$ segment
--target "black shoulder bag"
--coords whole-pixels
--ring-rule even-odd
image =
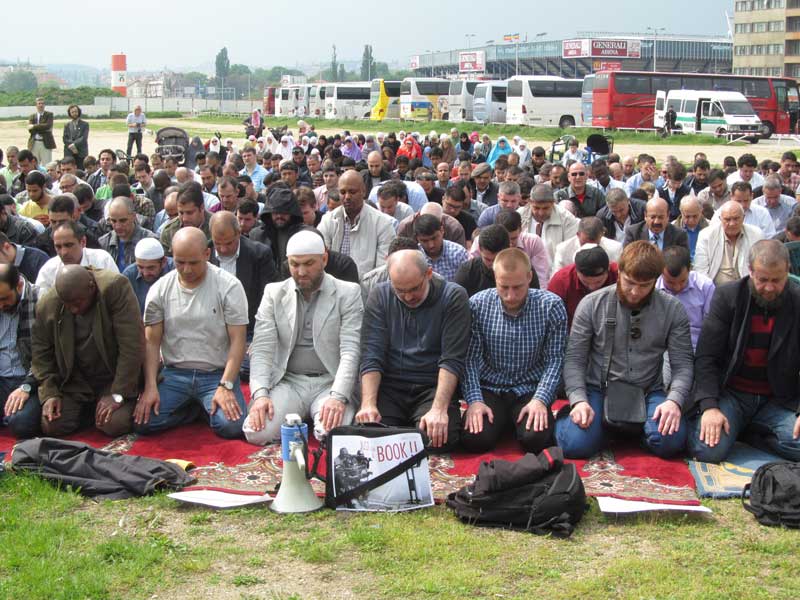
[[[609,381],[609,376],[612,360],[618,301],[615,291],[608,295],[606,303],[607,308],[606,323],[606,340],[604,346],[604,355],[603,390],[604,395],[603,414],[603,424],[608,428],[624,433],[639,433],[647,418],[644,391],[638,386],[619,380]]]

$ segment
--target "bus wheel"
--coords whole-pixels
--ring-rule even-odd
[[[762,121],[762,137],[765,139],[769,139],[773,135],[775,131],[775,127],[771,122],[767,121]]]
[[[559,128],[564,129],[575,126],[575,119],[571,116],[562,116],[559,122]]]

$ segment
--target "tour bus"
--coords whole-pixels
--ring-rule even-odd
[[[298,85],[292,85],[280,88],[280,99],[276,104],[276,116],[297,116],[302,117],[308,115],[309,103],[309,90],[312,86],[308,84],[300,84]]]
[[[371,87],[369,82],[344,83],[328,84],[325,90],[325,119],[359,119],[370,118],[370,91]]]
[[[489,123],[506,123],[506,108],[507,82],[503,81],[487,81],[477,85],[474,92],[473,115],[473,121],[486,124]]]
[[[507,93],[507,108],[506,119],[509,124],[557,127],[563,128],[572,127],[580,122],[582,79],[567,79],[556,76],[514,76],[508,80]]]
[[[593,74],[589,74],[584,77],[583,81],[581,99],[581,123],[585,126],[592,126],[592,113],[593,91],[595,75]]]
[[[452,80],[450,84],[448,92],[448,120],[454,122],[473,121],[473,104],[475,89],[480,82],[475,80]]]
[[[448,96],[450,84],[449,80],[434,78],[422,78],[410,77],[403,80],[401,84],[400,109],[400,118],[411,120],[426,120],[430,112],[430,117],[435,120],[441,120],[448,112]]]
[[[702,90],[671,90],[667,92],[660,90],[657,93],[653,126],[660,129],[665,127],[665,114],[671,106],[676,114],[675,128],[672,132],[693,133],[707,133],[719,136],[730,134],[744,136],[754,143],[759,140],[762,125],[753,108],[744,95],[738,92],[722,92]]]
[[[313,84],[309,86],[309,109],[308,114],[310,117],[321,118],[325,118],[325,98],[326,84]]]
[[[400,93],[401,81],[387,81],[383,79],[373,79],[371,83],[370,102],[371,108],[370,115],[370,119],[376,121],[381,121],[385,119],[398,119],[400,116]]]
[[[800,110],[800,95],[797,82],[792,78],[727,75],[700,73],[669,73],[602,71],[595,74],[593,90],[593,107],[592,124],[597,127],[612,128],[652,128],[657,91],[676,90],[733,91],[742,93],[750,103],[762,122],[762,137],[770,137],[773,133],[786,134],[794,132]]]

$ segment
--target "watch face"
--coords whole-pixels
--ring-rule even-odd
[[[231,391],[233,390],[233,383],[228,381],[221,381],[220,383],[226,390]]]
[[[122,404],[124,400],[123,396],[122,396],[118,394],[112,394],[112,398],[114,402],[118,404]]]
[[[30,385],[28,384],[22,384],[20,387],[21,390],[26,393],[30,394],[30,393],[32,389]]]

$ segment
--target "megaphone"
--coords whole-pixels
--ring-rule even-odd
[[[301,513],[315,511],[323,507],[323,501],[317,497],[306,475],[308,426],[302,420],[298,414],[288,414],[281,426],[282,455],[283,463],[283,475],[277,495],[270,505],[270,509],[279,513]]]

